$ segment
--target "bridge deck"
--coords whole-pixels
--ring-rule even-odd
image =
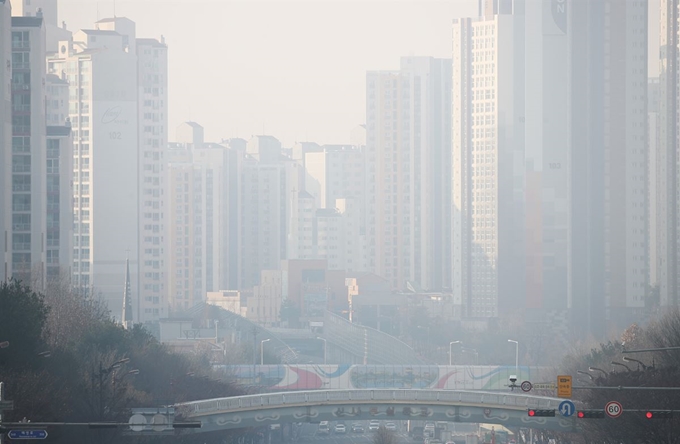
[[[362,390],[321,390],[250,395],[204,400],[177,404],[176,407],[184,411],[190,418],[207,414],[266,409],[281,407],[291,407],[342,404],[365,404],[382,403],[425,405],[460,405],[486,407],[499,407],[512,410],[525,410],[529,408],[556,409],[564,399],[511,393],[455,390],[432,390],[394,389],[388,390],[364,389]]]

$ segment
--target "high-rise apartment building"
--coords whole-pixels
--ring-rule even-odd
[[[680,213],[680,193],[678,189],[680,182],[680,174],[678,146],[678,83],[679,79],[678,61],[680,24],[679,23],[679,0],[661,0],[660,23],[659,107],[659,131],[658,148],[655,154],[656,163],[655,167],[656,213],[655,237],[656,243],[656,257],[652,258],[656,272],[656,280],[660,293],[660,302],[662,306],[677,306],[680,302],[680,286],[679,249],[680,235],[678,217]]]
[[[648,249],[649,281],[651,286],[658,285],[658,253],[657,255],[658,242],[656,238],[657,232],[658,195],[657,188],[658,184],[657,179],[657,158],[659,146],[659,114],[660,98],[659,77],[649,78],[648,87],[648,152],[649,156],[648,163],[648,215],[649,237]]]
[[[648,233],[647,210],[648,165],[647,128],[647,2],[591,1],[570,3],[568,32],[572,57],[570,65],[570,178],[570,269],[569,304],[571,310],[573,331],[579,335],[591,334],[597,337],[605,337],[608,326],[624,328],[635,320],[635,316],[645,305],[644,298],[648,281]]]
[[[58,75],[69,82],[69,114],[72,126],[74,148],[73,155],[74,182],[73,197],[74,216],[73,233],[73,284],[78,287],[92,289],[102,295],[114,317],[120,318],[127,257],[135,258],[138,250],[139,197],[138,176],[139,171],[137,62],[134,42],[129,33],[134,31],[134,24],[128,21],[120,26],[126,30],[126,35],[112,30],[91,29],[81,30],[73,34],[73,41],[60,41],[58,53],[49,60],[50,72]],[[139,295],[138,262],[133,259],[130,263],[130,277],[133,296]],[[160,271],[160,259],[156,260]]]
[[[11,17],[11,87],[12,143],[3,147],[2,165],[11,166],[10,186],[3,189],[3,193],[8,193],[3,211],[10,217],[6,237],[6,254],[5,277],[15,277],[30,283],[39,289],[44,288],[46,281],[46,182],[47,178],[46,157],[45,79],[46,75],[45,56],[45,30],[42,17]]]
[[[139,251],[138,255],[139,271],[139,295],[135,312],[139,313],[138,322],[157,320],[167,316],[167,306],[165,282],[165,261],[166,253],[164,245],[165,227],[165,201],[164,197],[165,163],[164,155],[167,145],[167,122],[168,116],[167,83],[167,46],[163,39],[139,38],[136,42],[137,65],[138,111],[139,124],[138,133],[139,159]]]
[[[281,143],[271,136],[256,136],[248,142],[247,150],[248,154],[242,164],[240,182],[240,207],[239,211],[240,223],[240,261],[241,265],[239,289],[252,287],[258,284],[262,270],[278,270],[285,253],[287,225],[286,208],[288,199],[296,199],[300,189],[291,190],[291,195],[287,197],[285,167],[281,160]]]
[[[168,300],[170,310],[183,310],[205,300],[207,293],[227,289],[233,286],[237,277],[238,263],[233,259],[238,249],[238,240],[234,235],[233,226],[238,224],[238,218],[236,214],[237,202],[231,202],[236,195],[231,191],[238,185],[238,166],[242,153],[219,144],[201,144],[197,146],[177,144],[168,150],[167,185],[164,193],[167,200],[167,278]]]
[[[450,228],[451,138],[451,60],[425,57],[403,57],[399,71],[376,71],[367,73],[367,135],[365,160],[366,188],[367,259],[369,269],[388,280],[394,289],[404,290],[409,281],[429,291],[450,286],[451,262],[450,258],[451,232]]]
[[[522,124],[524,81],[523,50],[519,36],[522,29],[521,16],[491,13],[476,19],[455,19],[453,26],[453,129],[452,189],[453,209],[453,296],[460,300],[465,314],[470,317],[498,317],[500,312],[522,303],[522,262],[524,258],[522,240],[524,194],[524,129]]]
[[[11,88],[12,70],[11,65],[12,61],[11,28],[11,5],[9,0],[0,0],[0,161],[0,208],[9,208],[11,204],[11,196],[6,190],[11,190],[12,176],[11,162],[7,160],[11,154],[10,148],[12,144],[12,93]],[[9,248],[8,242],[11,231],[12,211],[3,211],[0,215],[0,257],[1,261],[0,278],[4,280],[10,277]]]

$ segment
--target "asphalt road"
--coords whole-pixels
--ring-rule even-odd
[[[304,423],[298,430],[297,435],[297,442],[311,444],[315,443],[332,444],[367,444],[372,442],[373,432],[368,430],[368,421],[357,421],[364,425],[364,433],[351,432],[351,427],[354,421],[345,421],[347,432],[343,434],[337,434],[333,432],[335,422],[330,422],[331,434],[318,434],[318,424]],[[398,438],[399,443],[417,444],[409,436],[402,424],[397,423],[398,430],[395,432]]]

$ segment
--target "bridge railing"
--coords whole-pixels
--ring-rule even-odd
[[[190,416],[229,411],[267,407],[280,407],[306,405],[316,405],[321,403],[340,404],[348,402],[367,403],[375,402],[412,403],[420,405],[433,404],[452,404],[500,406],[519,409],[534,408],[556,409],[563,399],[509,393],[502,393],[475,391],[449,390],[379,390],[319,390],[303,392],[293,392],[243,396],[196,401],[179,404],[175,407],[185,411]]]

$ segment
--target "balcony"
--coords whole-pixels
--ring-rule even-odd
[[[17,242],[12,244],[12,247],[15,252],[18,251],[30,251],[31,247],[31,243],[21,243]]]
[[[12,69],[15,70],[30,70],[30,63],[26,62],[17,62],[12,64]]]
[[[16,232],[30,232],[30,224],[24,223],[26,224],[13,224],[12,227],[13,231]]]
[[[30,125],[13,125],[12,127],[13,135],[17,136],[20,135],[30,135],[30,129],[31,129]]]
[[[16,83],[12,83],[11,85],[11,89],[13,92],[20,91],[30,91],[30,84]]]
[[[12,205],[12,211],[17,212],[25,212],[30,211],[30,204],[16,204],[16,203]]]
[[[12,49],[30,49],[30,41],[28,40],[13,40],[12,43]]]
[[[12,107],[12,111],[15,113],[29,113],[31,109],[30,104],[13,104]]]
[[[30,173],[31,169],[30,165],[25,165],[20,164],[16,165],[12,165],[12,172],[15,173]]]

